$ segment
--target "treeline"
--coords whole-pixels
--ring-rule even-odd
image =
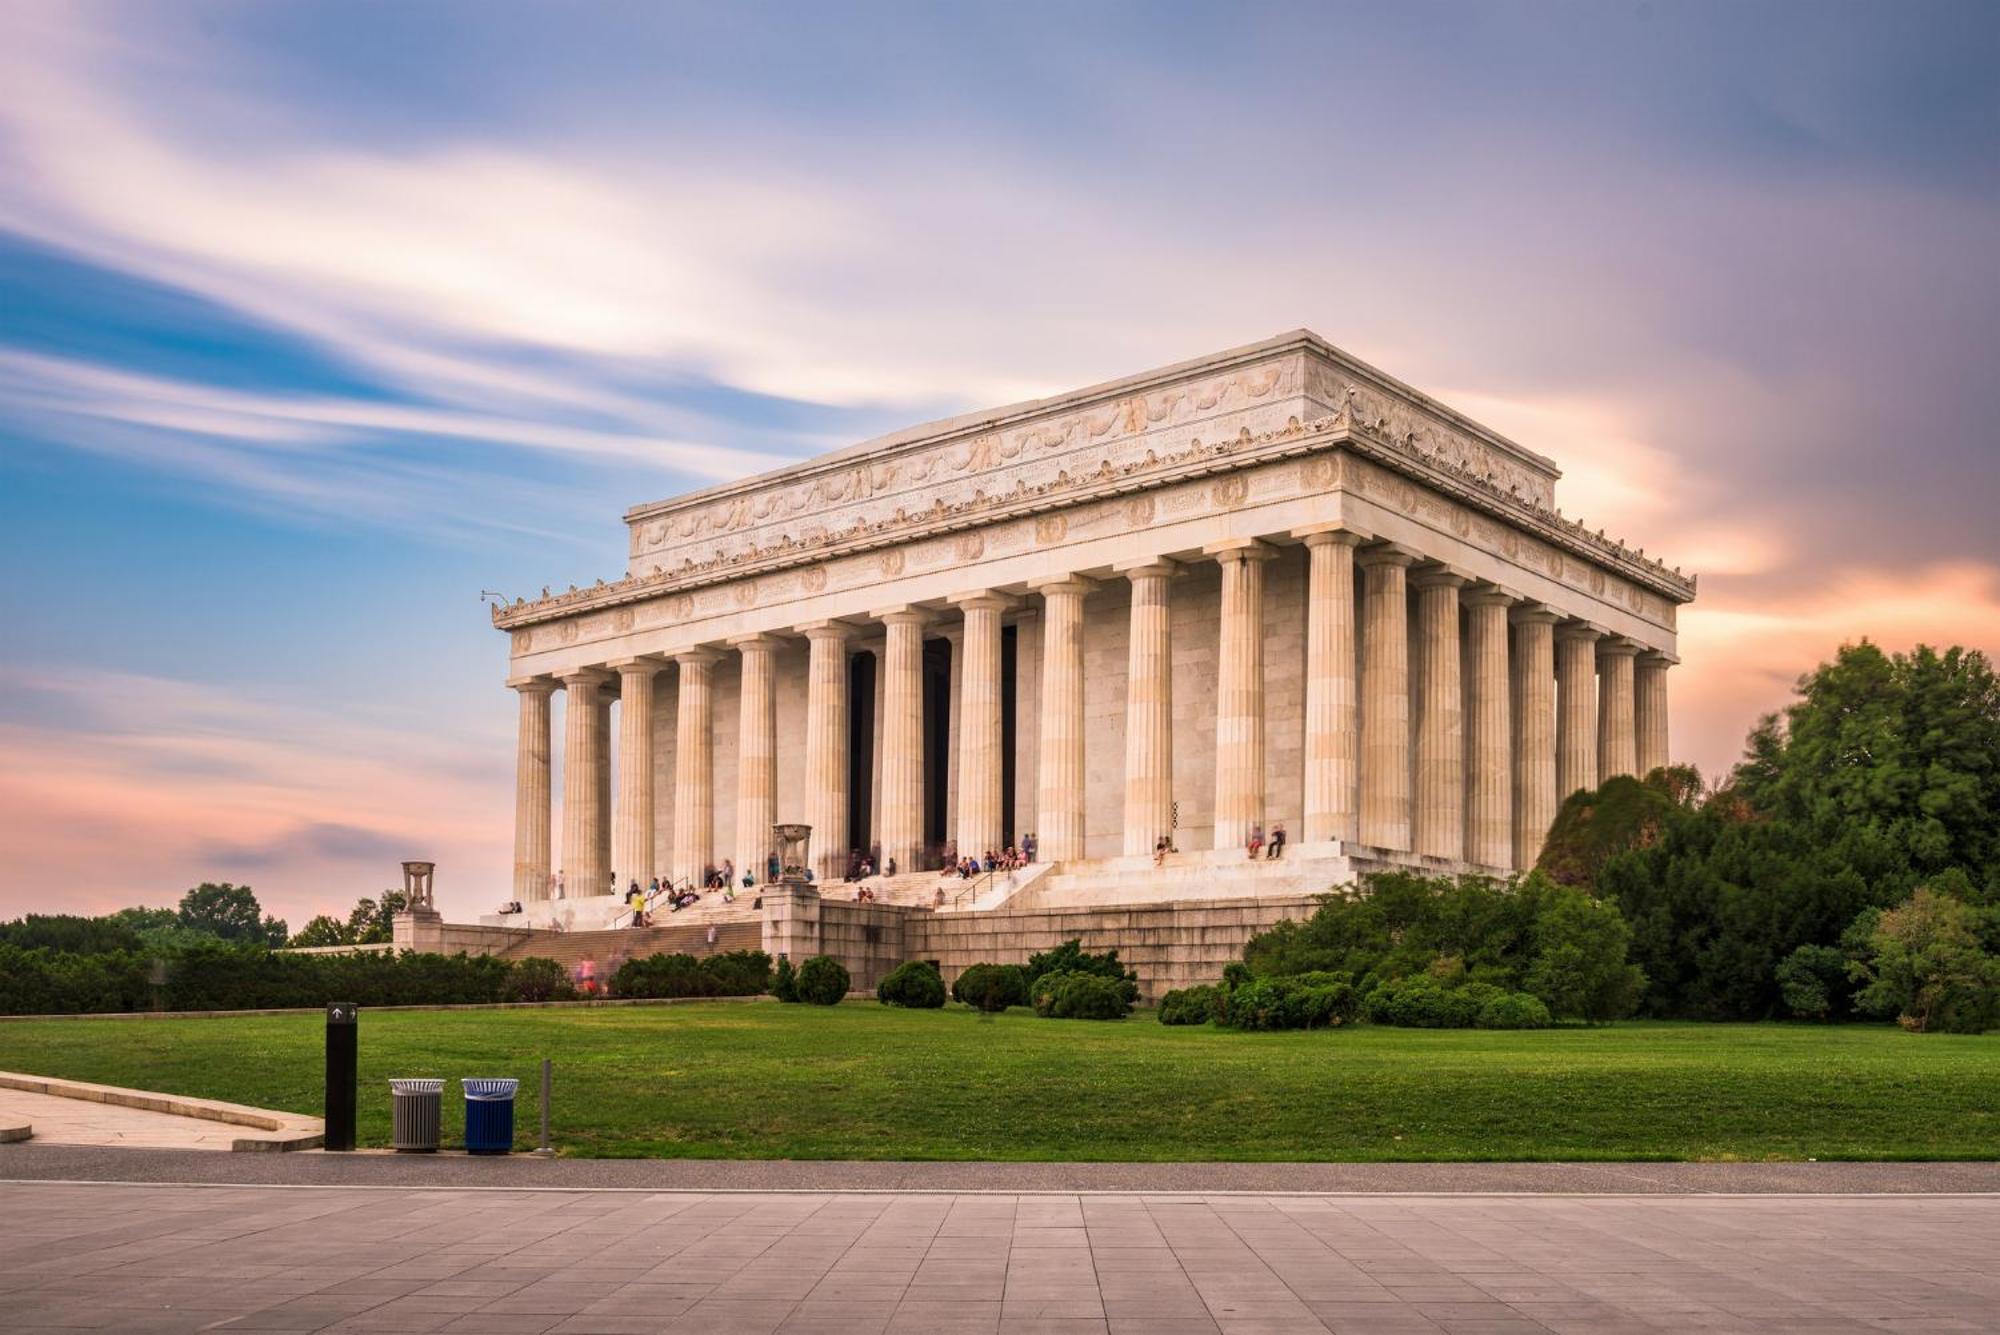
[[[1544,873],[1617,905],[1631,930],[1631,959],[1646,975],[1638,1011],[1650,1016],[1712,1020],[1892,1018],[1915,1030],[1978,1032],[2000,1020],[2000,684],[1983,654],[1957,648],[1890,655],[1863,641],[1799,680],[1795,702],[1751,731],[1744,758],[1712,793],[1688,770],[1659,771],[1642,781],[1620,778],[1564,803],[1539,864]]]

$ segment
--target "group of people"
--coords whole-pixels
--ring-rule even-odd
[[[1016,870],[1026,865],[1032,858],[1021,849],[1011,844],[998,852],[988,849],[982,857],[969,856],[958,858],[948,867],[962,879],[972,879],[986,873]]]
[[[1257,860],[1261,853],[1266,860],[1277,860],[1282,856],[1287,838],[1282,822],[1274,824],[1267,844],[1262,823],[1253,824],[1247,840],[1247,853],[1250,860]]]

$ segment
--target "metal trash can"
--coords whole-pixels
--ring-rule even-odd
[[[392,1145],[397,1152],[436,1152],[440,1143],[441,1095],[444,1084],[442,1079],[392,1079],[393,1126]]]
[[[511,1151],[514,1135],[514,1109],[519,1080],[510,1078],[472,1079],[462,1079],[465,1099],[465,1149],[472,1154],[506,1154]]]

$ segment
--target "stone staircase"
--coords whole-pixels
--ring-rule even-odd
[[[1207,850],[1169,854],[1158,867],[1150,856],[1071,860],[1006,902],[1009,909],[1075,908],[1185,901],[1218,901],[1245,898],[1283,897],[1326,893],[1354,879],[1354,864],[1338,844],[1292,845],[1279,860],[1251,860],[1239,850]]]

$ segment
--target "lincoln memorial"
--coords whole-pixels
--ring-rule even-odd
[[[654,878],[696,884],[726,860],[762,886],[774,821],[809,822],[817,887],[836,898],[858,852],[896,869],[877,897],[937,909],[942,860],[1035,842],[1035,868],[947,907],[960,912],[1322,892],[1385,865],[1506,873],[1531,864],[1564,795],[1667,763],[1677,608],[1695,595],[1693,578],[1557,510],[1557,465],[1303,331],[1087,388],[916,427],[753,478],[629,509],[629,562],[621,578],[497,608],[519,712],[513,897],[532,923]],[[1250,838],[1284,829],[1283,857],[1249,859]]]

